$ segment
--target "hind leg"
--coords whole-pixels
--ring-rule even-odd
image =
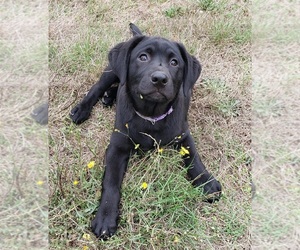
[[[116,99],[118,87],[118,85],[114,85],[112,86],[106,91],[105,92],[101,100],[104,106],[105,105],[107,107],[111,107],[114,103]]]

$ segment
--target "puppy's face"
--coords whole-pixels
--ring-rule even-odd
[[[129,65],[127,78],[127,82],[130,94],[135,100],[144,99],[151,102],[162,103],[167,103],[172,101],[176,96],[183,81],[184,73],[184,61],[181,55],[178,45],[175,43],[162,38],[152,37],[151,38],[141,41],[132,51],[130,55]]]

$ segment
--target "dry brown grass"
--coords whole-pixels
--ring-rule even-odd
[[[89,246],[91,249],[108,248],[112,249],[128,247],[138,249],[148,248],[161,249],[168,247],[180,248],[184,246],[192,248],[198,247],[208,249],[234,249],[249,248],[250,240],[248,232],[251,204],[249,164],[251,160],[249,154],[250,148],[250,108],[251,104],[250,87],[250,57],[249,30],[250,20],[247,11],[247,4],[239,1],[217,1],[214,11],[201,11],[198,1],[142,1],[128,2],[110,1],[70,2],[50,1],[50,66],[51,72],[49,133],[50,131],[50,200],[51,208],[50,228],[52,248]],[[177,228],[158,229],[163,220],[151,221],[155,225],[152,229],[153,235],[148,237],[142,233],[144,227],[130,220],[130,214],[134,213],[133,207],[137,207],[133,197],[129,197],[124,203],[121,225],[118,235],[108,242],[88,241],[82,238],[83,233],[90,233],[88,228],[91,214],[86,215],[84,220],[74,215],[73,210],[80,214],[85,212],[71,199],[76,191],[72,185],[73,180],[77,178],[83,166],[92,159],[96,160],[98,179],[85,197],[79,194],[83,204],[92,203],[87,209],[91,212],[95,209],[100,188],[104,150],[108,143],[110,133],[113,128],[114,108],[108,109],[96,104],[90,119],[80,126],[73,125],[68,117],[71,107],[80,100],[96,80],[107,62],[107,53],[112,46],[131,37],[127,26],[130,22],[136,23],[145,34],[161,36],[184,43],[189,51],[199,59],[203,66],[203,73],[196,86],[189,116],[190,126],[203,159],[208,167],[222,183],[224,190],[224,197],[218,204],[210,205],[198,201],[197,220],[202,222],[198,231],[192,240]],[[131,176],[139,167],[139,161],[133,161],[125,182],[123,192],[126,197],[129,186],[135,184]],[[181,244],[176,245],[173,241],[174,230],[180,233]],[[86,184],[82,184],[81,193],[86,193]],[[73,204],[68,208],[66,200]],[[228,25],[223,25],[226,20]]]
[[[251,17],[248,12],[248,1],[186,1],[96,1],[61,1],[51,0],[50,5],[50,44],[49,48],[50,66],[50,117],[49,122],[50,168],[50,227],[51,249],[80,249],[84,246],[94,249],[184,249],[249,249],[252,234],[252,249],[298,249],[300,244],[299,233],[299,106],[299,2],[294,0],[274,1],[252,1]],[[219,203],[212,205],[201,202],[176,169],[177,157],[161,159],[149,154],[153,162],[134,158],[125,181],[123,193],[127,198],[123,205],[122,221],[117,236],[104,244],[93,238],[89,240],[82,236],[90,233],[88,226],[100,194],[103,154],[108,141],[114,118],[114,108],[108,110],[97,104],[89,121],[80,126],[73,125],[68,118],[69,109],[81,99],[98,77],[107,62],[107,53],[113,45],[130,37],[128,22],[135,22],[146,34],[163,36],[184,43],[189,51],[199,59],[203,66],[203,72],[196,87],[189,115],[190,124],[201,155],[208,168],[221,180],[225,193]],[[0,179],[2,186],[0,196],[0,249],[40,249],[47,246],[47,187],[35,184],[40,180],[47,182],[48,153],[47,146],[47,129],[34,124],[28,117],[33,107],[47,97],[48,74],[47,69],[47,27],[48,23],[47,2],[34,0],[25,2],[7,1],[1,3],[0,48],[1,69],[0,104],[0,166],[1,170]],[[186,236],[184,227],[168,227],[166,213],[159,219],[150,216],[152,209],[137,202],[140,194],[128,195],[138,183],[143,164],[148,164],[153,168],[146,168],[145,173],[163,171],[164,166],[176,176],[170,182],[183,188],[173,191],[183,202],[175,212],[182,221],[189,220],[198,231]],[[258,191],[252,203],[252,227],[249,233],[251,203],[249,184],[250,142],[252,138],[253,176]],[[96,160],[97,169],[90,172],[83,172],[83,167],[91,160]],[[250,17],[253,25],[254,37],[251,51],[249,41]],[[76,189],[71,183],[80,176],[82,182]],[[142,214],[144,222],[134,221],[137,212]],[[190,210],[189,217],[183,213],[185,206]],[[174,235],[179,237],[180,243],[174,243]],[[251,118],[251,89],[253,97]],[[251,76],[254,84],[250,90]],[[173,194],[166,191],[168,199]],[[179,190],[188,190],[183,195]]]
[[[300,244],[299,224],[300,212],[298,204],[299,196],[299,128],[300,122],[299,118],[300,106],[299,98],[300,94],[299,85],[299,32],[299,2],[293,1],[257,1],[253,9],[254,42],[252,46],[253,110],[253,134],[252,147],[255,160],[253,166],[253,175],[257,188],[257,197],[253,200],[252,231],[252,241],[254,249],[298,249]]]
[[[1,184],[0,201],[0,221],[1,225],[0,234],[0,249],[31,249],[36,248],[41,249],[48,246],[47,202],[47,184],[48,157],[47,128],[42,128],[32,121],[29,114],[33,108],[47,98],[48,73],[47,68],[47,5],[38,1],[31,1],[23,3],[12,1],[1,2],[0,47],[0,60],[1,64],[0,75],[0,111],[1,115],[0,126],[0,166],[1,170],[0,179]],[[37,181],[43,181],[43,185],[37,185]]]

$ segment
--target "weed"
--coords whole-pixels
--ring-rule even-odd
[[[218,1],[212,0],[198,0],[197,2],[199,6],[202,9],[200,10],[207,11],[212,11],[220,8],[220,5],[223,3],[219,1],[219,4]]]
[[[275,98],[271,98],[267,99],[255,100],[253,104],[253,108],[256,113],[259,117],[269,117],[274,116],[272,117],[280,116],[282,112],[283,108],[283,103],[279,100]]]
[[[211,78],[210,80],[209,78],[203,80],[203,85],[207,91],[208,91],[217,98],[216,102],[212,104],[216,109],[222,113],[225,117],[235,117],[240,115],[241,107],[240,101],[237,99],[230,97],[230,93],[231,91],[224,81],[217,79]]]
[[[183,13],[183,9],[180,7],[172,7],[170,8],[165,11],[165,15],[170,18],[174,18],[176,16],[182,15]]]
[[[222,100],[218,103],[216,104],[216,108],[225,116],[230,117],[234,117],[239,115],[240,113],[240,101],[236,99],[230,99],[226,100]]]
[[[66,72],[71,73],[82,71],[90,71],[94,70],[93,65],[97,67],[103,59],[99,56],[103,54],[103,51],[108,51],[108,45],[104,42],[97,41],[92,41],[90,36],[86,36],[88,37],[83,38],[80,42],[74,43],[70,48],[67,54],[62,55],[62,63]]]
[[[199,0],[198,3],[200,8],[205,11],[209,10],[213,10],[214,8],[214,1],[212,0]]]
[[[224,81],[220,80],[221,79],[208,78],[203,80],[203,84],[208,91],[212,92],[217,95],[225,93],[228,93],[229,89],[227,85],[226,85]]]
[[[221,15],[213,17],[213,21],[211,27],[209,31],[209,35],[212,42],[217,45],[230,42],[230,43],[241,44],[249,43],[251,39],[251,26],[250,22],[248,18],[247,10],[243,8],[240,9],[235,6],[230,6],[230,5],[226,7],[233,9],[229,12],[225,12]],[[242,20],[240,17],[240,15],[246,15]]]

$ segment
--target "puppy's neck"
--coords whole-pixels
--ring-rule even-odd
[[[137,112],[146,117],[158,117],[163,115],[167,113],[170,109],[172,105],[170,104],[172,103],[162,103],[152,102],[145,100],[143,101],[139,101],[138,103],[134,103],[134,107]]]

